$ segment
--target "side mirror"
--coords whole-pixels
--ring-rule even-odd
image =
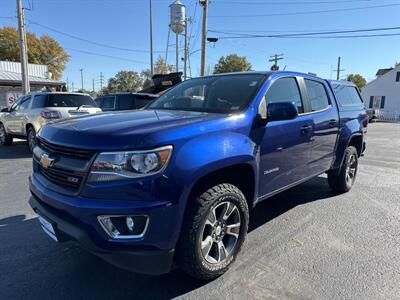
[[[273,121],[288,120],[296,118],[298,116],[298,112],[296,107],[292,102],[287,102],[269,103],[267,106],[265,96],[260,103],[258,110],[257,117],[258,122],[264,127],[268,122]]]
[[[1,109],[0,113],[1,112],[9,112],[9,108],[6,107],[6,108]]]
[[[296,107],[293,103],[289,102],[279,102],[277,103],[269,103],[267,107],[267,119],[268,121],[272,121],[289,120],[294,119],[298,116],[298,112]]]

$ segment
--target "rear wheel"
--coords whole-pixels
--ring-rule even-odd
[[[33,127],[29,127],[27,131],[27,141],[30,153],[32,154],[35,141],[36,133]]]
[[[337,174],[332,173],[328,173],[328,182],[331,189],[337,192],[341,193],[348,192],[354,184],[356,177],[358,166],[358,154],[356,148],[350,145],[346,150],[344,159],[339,173]]]
[[[178,264],[183,270],[191,276],[203,280],[211,280],[221,275],[227,271],[236,258],[245,239],[247,233],[249,216],[247,202],[243,194],[236,186],[229,184],[219,184],[209,189],[191,202],[185,215],[180,240],[178,244],[176,256]]]
[[[13,137],[7,134],[5,130],[4,125],[0,123],[0,145],[8,146],[12,144],[13,142]]]

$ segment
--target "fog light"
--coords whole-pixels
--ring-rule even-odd
[[[128,216],[127,218],[126,216],[126,225],[129,231],[133,231],[135,224],[132,218],[133,217]]]
[[[142,238],[146,232],[149,220],[148,216],[144,215],[133,215],[129,216],[117,215],[112,215],[110,216],[104,215],[97,217],[98,221],[105,232],[113,239],[135,239]]]

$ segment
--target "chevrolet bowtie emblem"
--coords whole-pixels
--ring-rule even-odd
[[[48,154],[42,154],[40,158],[40,163],[43,168],[46,169],[49,167],[51,167],[53,164],[55,159],[49,157]]]

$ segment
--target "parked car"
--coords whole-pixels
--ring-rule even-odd
[[[117,93],[113,94],[109,94],[97,97],[95,100],[96,104],[104,111],[111,111],[130,110],[139,109],[144,107],[156,98],[158,97],[158,95],[141,93]]]
[[[376,121],[378,118],[378,114],[377,110],[373,109],[368,109],[366,110],[369,120],[369,122]]]
[[[75,117],[100,112],[102,111],[88,94],[52,92],[34,92],[24,96],[20,97],[10,109],[3,109],[0,115],[0,145],[8,146],[12,144],[14,138],[27,139],[28,145],[31,152],[36,134],[43,125],[54,120]]]
[[[84,117],[77,120],[66,120],[44,126],[40,132],[34,151],[33,173],[30,180],[30,205],[39,216],[39,220],[45,232],[56,241],[75,240],[84,248],[118,267],[147,274],[160,274],[168,272],[175,264],[193,277],[208,280],[221,275],[232,265],[240,251],[248,230],[249,213],[256,205],[272,196],[326,172],[329,185],[334,191],[341,193],[349,191],[355,182],[359,158],[365,148],[365,137],[368,120],[361,97],[353,84],[346,82],[330,82],[311,75],[284,71],[280,72],[256,72],[223,74],[190,79],[174,87],[151,103],[146,109],[119,114],[104,114]],[[343,87],[348,93],[335,97],[335,88]]]

